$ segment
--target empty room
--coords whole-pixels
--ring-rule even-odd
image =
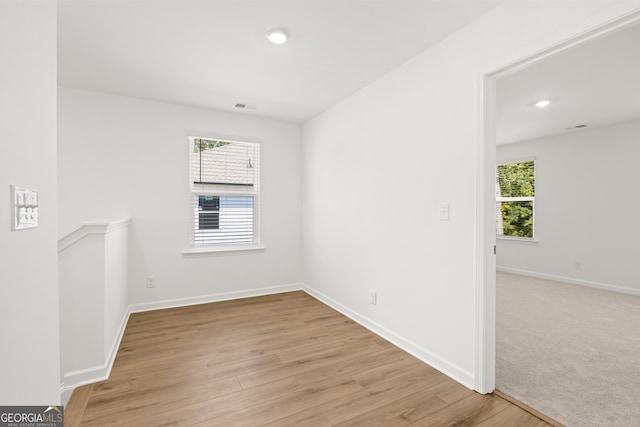
[[[638,253],[634,243],[640,235],[637,227],[627,227],[625,211],[636,212],[640,206],[635,198],[626,198],[633,193],[637,181],[635,159],[640,153],[637,142],[640,129],[640,87],[637,76],[640,71],[640,58],[635,53],[640,34],[640,26],[635,23],[547,57],[497,81],[497,160],[501,201],[498,231],[497,264],[497,388],[568,425],[635,425],[640,418],[636,403],[640,398],[640,365],[640,335],[637,326],[640,315],[640,276],[634,266]]]
[[[553,57],[631,28],[640,17],[640,1],[211,1],[11,0],[0,2],[0,116],[0,225],[1,282],[0,423],[45,419],[52,426],[138,425],[269,426],[473,425],[496,426],[594,425],[591,416],[562,421],[562,399],[549,411],[515,389],[502,388],[500,305],[502,274],[525,278],[527,272],[564,275],[508,263],[506,246],[541,251],[552,241],[544,206],[556,175],[549,175],[546,153],[527,151],[522,142],[500,146],[500,89],[510,78]],[[496,164],[535,160],[535,244],[506,243],[496,237]],[[619,273],[633,261],[633,215],[623,200],[595,199],[617,215],[606,220],[625,248],[609,267]],[[587,274],[608,261],[595,251],[566,253],[571,274]],[[637,134],[637,121],[625,126],[578,129],[574,134],[613,141]],[[622,425],[617,406],[601,406],[606,425]],[[637,277],[629,282],[592,276],[575,279],[637,288]],[[577,194],[564,194],[568,202],[592,196],[582,187]],[[616,185],[588,177],[599,192]],[[590,220],[586,213],[564,212],[577,222]],[[527,365],[514,368],[524,377]]]

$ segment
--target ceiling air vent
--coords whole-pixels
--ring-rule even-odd
[[[236,103],[235,106],[235,108],[250,110],[257,110],[258,107],[253,105],[250,105],[242,103]]]
[[[563,129],[569,131],[572,130],[585,128],[589,125],[585,124],[579,124],[581,125],[577,125],[570,127],[569,127]]]

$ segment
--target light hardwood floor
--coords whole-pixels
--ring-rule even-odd
[[[481,395],[464,387],[303,292],[292,292],[283,294],[133,314],[130,318],[109,380],[76,389],[66,409],[66,426],[297,426],[484,426],[546,426],[550,425],[496,395]]]

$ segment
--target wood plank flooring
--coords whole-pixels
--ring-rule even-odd
[[[77,389],[66,409],[66,426],[294,426],[298,427],[349,426],[550,426],[543,421],[500,397],[475,393],[401,350],[303,292],[291,292],[282,294],[133,314],[130,318],[109,380]]]

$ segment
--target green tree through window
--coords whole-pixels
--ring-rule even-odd
[[[535,161],[521,162],[498,165],[496,178],[497,226],[497,235],[531,238],[534,236],[534,212],[535,190]]]
[[[232,143],[230,142],[198,138],[194,138],[193,151],[195,153],[229,145]]]

